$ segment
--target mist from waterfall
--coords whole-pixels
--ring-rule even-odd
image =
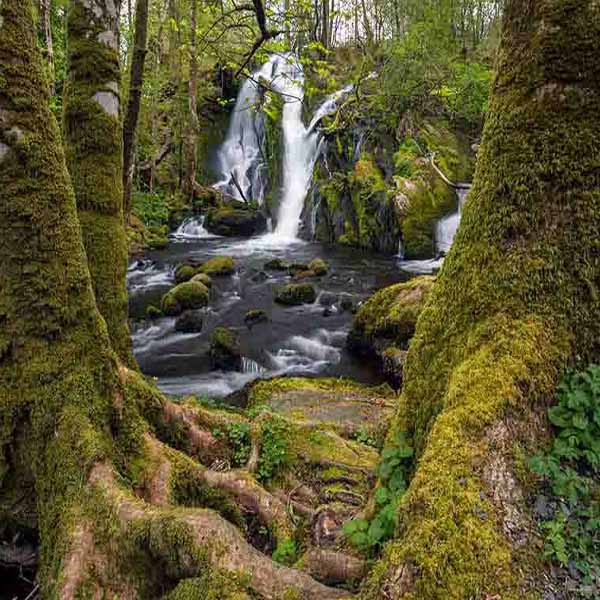
[[[258,108],[261,99],[260,80],[270,83],[273,90],[281,95],[283,101],[282,118],[283,152],[282,183],[275,228],[268,240],[276,244],[297,240],[304,203],[311,183],[314,167],[321,151],[323,139],[317,125],[323,118],[336,110],[340,100],[353,90],[353,86],[349,86],[329,96],[316,110],[307,128],[304,124],[303,118],[304,76],[302,65],[292,53],[281,55],[274,55],[243,84],[238,96],[226,139],[219,152],[222,178],[214,187],[235,199],[256,201],[259,205],[263,203],[267,168],[262,151],[265,139],[264,116]],[[243,197],[238,189],[238,185],[243,192]]]

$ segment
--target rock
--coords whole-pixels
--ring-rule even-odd
[[[297,281],[306,279],[316,277],[316,274],[311,270],[306,270],[304,271],[300,271],[293,274],[293,279]]]
[[[201,283],[196,281],[189,281],[180,284],[171,289],[168,293],[164,295],[161,301],[161,306],[163,313],[169,316],[177,316],[186,310],[191,310],[201,308],[208,304],[209,296],[209,291],[207,287]]]
[[[152,320],[158,319],[158,318],[162,317],[162,311],[157,307],[153,305],[149,305],[146,309],[145,314],[146,312],[146,317]]]
[[[263,271],[258,271],[253,274],[250,278],[251,281],[255,283],[262,283],[269,279],[270,278],[268,274]]]
[[[268,322],[268,317],[265,311],[258,309],[254,309],[256,310],[251,310],[246,313],[244,320],[247,326],[251,327],[256,324]]]
[[[414,333],[417,319],[435,282],[435,278],[430,276],[421,276],[406,282],[387,287],[377,292],[361,306],[357,313],[351,330],[347,339],[347,346],[353,352],[360,355],[370,356],[381,360],[381,353],[390,346],[403,350],[407,349],[408,344]]]
[[[319,304],[322,306],[328,307],[332,306],[336,303],[338,299],[337,295],[331,292],[322,292],[319,298]]]
[[[335,310],[334,312],[333,307],[325,307],[322,314],[324,317],[328,317],[334,314]]]
[[[350,296],[349,295],[345,295],[341,297],[340,302],[340,306],[343,311],[352,311],[355,307],[354,299]]]
[[[249,207],[242,203],[236,203],[233,205],[229,205],[214,209],[208,210],[204,225],[209,232],[219,235],[226,236],[235,236],[248,237],[263,232],[266,228],[266,218],[258,211]]]
[[[212,332],[210,340],[210,348],[209,352],[212,368],[228,371],[237,371],[241,370],[242,362],[238,338],[232,330],[222,327],[218,327]]]
[[[233,258],[228,256],[218,256],[209,260],[200,267],[199,271],[204,274],[211,276],[224,276],[233,274],[235,270]]]
[[[303,283],[301,284],[289,284],[279,289],[276,294],[275,301],[281,304],[288,305],[298,305],[314,303],[316,299],[316,292],[315,287],[311,284]]]
[[[399,349],[395,347],[388,347],[382,354],[382,368],[384,376],[390,385],[396,389],[401,388],[403,379],[403,370],[407,355],[407,351]]]
[[[196,311],[191,311],[187,310],[175,321],[175,330],[184,333],[197,333],[201,332],[203,325],[203,318],[201,314]]]
[[[196,273],[196,268],[189,264],[185,263],[179,265],[176,267],[174,277],[177,284],[186,282],[192,279]]]
[[[264,270],[281,271],[286,271],[290,269],[290,265],[281,259],[276,258],[269,261],[264,264]]]
[[[212,286],[212,281],[211,277],[207,274],[203,272],[197,274],[192,277],[192,281],[196,281],[201,283],[207,287],[207,288],[211,288]]]
[[[295,275],[296,273],[308,271],[309,269],[308,264],[302,263],[291,263],[288,267],[288,271],[291,275]]]
[[[329,266],[322,258],[317,258],[310,262],[308,266],[308,270],[312,271],[316,276],[323,276],[327,274],[329,270]]]

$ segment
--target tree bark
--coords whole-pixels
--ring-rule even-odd
[[[397,539],[390,543],[370,582],[367,598],[451,598],[486,597],[519,598],[543,590],[536,530],[518,474],[519,457],[533,454],[546,433],[545,409],[565,368],[598,357],[600,334],[600,66],[597,42],[600,37],[600,5],[592,0],[510,0],[507,5],[498,64],[474,185],[466,202],[459,231],[422,315],[409,351],[396,428],[409,433],[417,452],[416,471],[400,506]]]
[[[40,7],[41,25],[45,43],[45,50],[46,60],[48,64],[48,80],[51,97],[55,94],[55,76],[54,59],[53,40],[51,24],[51,20],[52,0],[40,0]]]
[[[197,135],[199,126],[197,112],[197,79],[198,75],[197,56],[196,38],[197,18],[197,0],[191,0],[190,39],[190,52],[188,94],[188,121],[186,126],[186,130],[183,142],[183,150],[185,158],[184,192],[189,199],[193,199],[196,185],[197,147]]]
[[[149,0],[137,0],[136,9],[134,46],[130,74],[130,83],[128,101],[123,129],[123,176],[124,198],[124,214],[127,222],[131,211],[131,199],[134,170],[134,157],[136,142],[136,135],[140,111],[147,45],[147,37]]]
[[[118,13],[112,0],[71,0],[68,15],[68,47],[69,73],[64,96],[64,120],[66,157],[76,195],[80,222],[97,304],[106,322],[112,346],[126,364],[134,365],[127,321],[128,307],[125,280],[127,265],[127,245],[123,221],[123,133],[121,124],[120,77],[118,46]]]

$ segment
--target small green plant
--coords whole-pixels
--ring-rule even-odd
[[[133,195],[133,213],[148,227],[159,227],[167,225],[169,220],[169,210],[165,198],[158,194],[153,193],[135,192]]]
[[[357,431],[355,435],[355,440],[366,445],[373,447],[377,447],[378,445],[377,440],[372,434],[366,427],[360,427]]]
[[[297,554],[297,548],[296,544],[293,540],[287,539],[279,542],[278,543],[272,555],[273,560],[278,563],[290,566],[295,562]]]
[[[234,450],[233,462],[233,466],[238,467],[245,466],[249,458],[251,448],[250,435],[250,424],[243,422],[235,423],[228,423],[224,430],[218,429],[212,433],[217,437],[221,437],[226,436],[228,441]]]
[[[363,519],[355,519],[344,525],[344,531],[352,543],[364,552],[370,554],[380,550],[383,544],[393,536],[397,523],[397,510],[399,503],[407,488],[408,474],[413,454],[413,450],[404,432],[398,432],[394,444],[384,449],[378,469],[380,484],[375,493],[376,512],[370,521]]]
[[[286,463],[289,459],[288,444],[286,436],[287,430],[285,422],[279,418],[274,416],[263,423],[262,430],[261,450],[257,470],[257,478],[263,481],[272,479],[277,473]]]
[[[581,583],[580,590],[582,597],[592,597],[587,593],[593,588],[600,592],[600,365],[591,365],[586,371],[568,374],[558,389],[558,403],[548,410],[549,421],[554,425],[556,434],[549,452],[535,455],[530,461],[530,468],[547,482],[557,502],[557,507],[553,516],[541,524],[545,537],[544,557],[569,568],[571,573],[576,572]]]

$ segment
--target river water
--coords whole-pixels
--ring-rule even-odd
[[[342,376],[365,382],[379,382],[379,377],[371,366],[349,354],[345,348],[345,340],[353,318],[351,310],[341,308],[351,303],[356,307],[378,288],[407,279],[407,275],[398,269],[395,258],[368,253],[363,250],[298,241],[282,245],[276,244],[272,236],[243,239],[208,237],[199,223],[188,223],[185,237],[173,240],[167,249],[147,253],[143,260],[132,261],[128,273],[132,335],[135,354],[143,373],[157,378],[158,385],[164,392],[175,395],[194,394],[202,396],[221,397],[239,389],[255,378],[282,375],[321,376]],[[209,307],[201,311],[204,318],[203,331],[196,335],[175,332],[175,319],[167,317],[152,321],[144,317],[148,304],[159,305],[161,296],[174,285],[173,269],[186,259],[205,260],[217,255],[227,255],[235,258],[236,270],[234,276],[214,278]],[[266,271],[263,267],[268,260],[280,258],[290,262],[307,263],[319,256],[328,262],[330,270],[326,276],[313,280],[319,294],[316,303],[297,307],[286,307],[274,303],[275,290],[292,279],[286,272]],[[230,327],[238,334],[243,358],[243,372],[212,371],[208,355],[210,333],[218,326]],[[248,310],[264,309],[270,321],[248,328],[243,319]]]

